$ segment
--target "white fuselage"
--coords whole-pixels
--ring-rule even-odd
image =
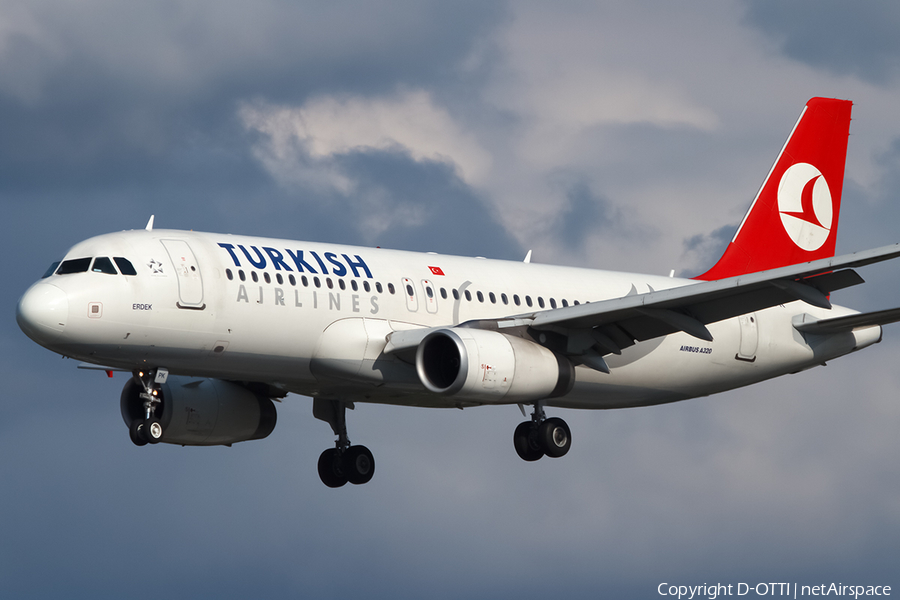
[[[459,406],[455,399],[431,393],[417,380],[415,368],[397,357],[383,353],[389,333],[419,327],[449,327],[472,320],[528,314],[557,307],[694,284],[694,280],[475,258],[174,230],[137,230],[98,236],[77,244],[65,258],[125,257],[133,264],[138,275],[86,272],[52,276],[37,282],[24,296],[19,311],[28,312],[28,298],[41,298],[40,314],[30,314],[30,337],[60,354],[97,364],[126,370],[165,367],[175,374],[265,383],[289,392],[359,401],[439,407]],[[712,343],[679,333],[639,343],[607,358],[610,374],[578,365],[575,386],[568,394],[548,401],[549,405],[594,409],[649,405],[706,395],[806,369],[881,340],[880,326],[832,335],[803,335],[792,326],[792,319],[806,313],[816,318],[836,317],[855,312],[837,307],[827,311],[798,301],[711,324]]]

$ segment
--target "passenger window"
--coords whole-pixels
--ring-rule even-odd
[[[342,290],[344,290],[346,289],[346,285],[344,280],[342,279],[338,279],[339,288]]]
[[[544,308],[545,305],[542,297],[538,297],[538,303],[540,308]]]
[[[532,307],[532,300],[530,296],[526,295],[525,298],[526,305],[529,307]]]
[[[253,271],[251,274],[252,281],[255,283],[259,281],[257,272]]]
[[[469,290],[465,290],[465,297],[467,301],[471,301],[473,299]]]
[[[91,257],[86,258],[82,258],[63,261],[56,273],[57,275],[72,274],[76,273],[87,272],[91,262]]]
[[[506,294],[504,293],[501,294],[501,299],[504,305],[508,305],[508,298]]]
[[[411,297],[414,296],[414,292],[412,286],[408,284],[407,283],[406,288],[407,295]]]
[[[56,270],[58,266],[59,268],[60,262],[61,261],[55,261],[45,273],[42,277],[43,278],[41,279],[50,277]]]
[[[246,276],[244,271],[243,270],[239,270],[238,272],[239,278],[241,281],[245,281],[246,280]]]
[[[456,288],[452,289],[452,293],[453,297],[455,300],[459,300],[460,298],[459,292]]]
[[[291,286],[296,286],[296,280],[293,274],[290,274],[288,277],[289,283],[290,281]]]
[[[136,276],[137,273],[131,262],[127,259],[123,257],[114,257],[115,264],[118,266],[119,270],[123,275],[130,276]]]
[[[353,291],[358,291],[358,284],[356,280],[351,280],[351,287]]]
[[[316,288],[320,288],[321,287],[321,283],[318,277],[314,277],[313,280],[314,285]]]
[[[573,303],[575,306],[579,305],[579,301],[578,300],[574,300]]]
[[[285,282],[281,273],[277,273],[276,276],[276,280],[279,285],[283,284]]]
[[[364,281],[363,283],[363,287],[366,293],[371,291],[370,285],[368,281]]]
[[[388,286],[388,290],[391,295],[395,294],[395,288],[393,284],[394,283],[389,283]]]
[[[378,293],[382,293],[384,291],[380,282],[376,282],[375,286],[376,290]]]
[[[550,305],[551,308],[555,309],[557,306],[555,299],[551,298],[549,301]]]
[[[492,304],[495,304],[496,302],[496,298],[494,293],[492,292],[489,293],[489,298]]]
[[[226,269],[226,276],[229,281],[232,280],[233,280],[233,271],[232,273],[231,269]]]
[[[434,296],[433,289],[430,287],[426,287],[426,293],[429,298],[433,298]]]
[[[447,293],[445,288],[440,288],[440,292],[441,296],[443,299],[447,299]]]
[[[513,300],[515,305],[518,306],[521,304],[519,296],[516,294],[513,295]]]
[[[107,257],[97,257],[94,261],[91,272],[117,275],[118,273],[113,265],[111,260]]]
[[[568,306],[568,303],[566,299],[561,300],[563,308]]]
[[[269,274],[268,272],[264,272],[263,275],[264,279],[267,284],[272,282]]]
[[[333,283],[331,278],[326,278],[326,284],[329,289],[333,289]]]
[[[304,275],[302,276],[301,277],[301,282],[303,286],[304,287],[308,287],[309,282],[308,278]]]
[[[476,293],[479,302],[484,302],[484,297],[481,291],[478,291],[477,294]]]

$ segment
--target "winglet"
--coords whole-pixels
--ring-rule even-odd
[[[145,228],[147,231],[153,230],[154,219],[155,215],[151,215],[151,216]]]

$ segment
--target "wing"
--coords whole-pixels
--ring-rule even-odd
[[[852,268],[900,257],[900,243],[887,247],[714,281],[696,283],[675,288],[526,315],[523,319],[534,329],[545,330],[601,328],[614,339],[622,338],[617,329],[636,342],[679,331],[707,340],[712,339],[705,325],[743,314],[798,300],[823,308],[831,308],[828,293],[865,282]]]
[[[706,325],[733,317],[798,300],[823,308],[831,308],[828,296],[831,292],[862,283],[863,279],[853,269],[900,256],[900,243],[886,247],[713,281],[704,281],[669,289],[496,319],[469,321],[458,326],[494,330],[531,339],[600,370],[606,370],[602,355],[619,352],[635,343],[681,331],[709,342],[713,339]],[[409,353],[433,328],[397,332],[392,334],[385,352]]]

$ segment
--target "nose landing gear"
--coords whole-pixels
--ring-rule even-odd
[[[369,449],[360,445],[350,445],[346,425],[346,410],[348,406],[352,409],[354,405],[338,400],[330,400],[314,398],[313,411],[315,417],[330,424],[334,432],[338,437],[334,448],[326,450],[320,455],[318,462],[318,472],[321,480],[328,487],[337,488],[349,483],[359,485],[366,483],[373,478],[375,466],[374,457]]]
[[[531,421],[522,422],[515,429],[513,439],[515,449],[517,453],[523,460],[531,462],[538,460],[545,455],[553,458],[562,457],[568,452],[572,441],[570,429],[564,420],[558,417],[546,418],[541,403],[536,403]]]
[[[144,419],[134,419],[130,427],[130,436],[133,443],[138,446],[159,443],[163,436],[163,428],[157,414],[157,410],[161,407],[162,399],[160,390],[162,385],[166,382],[168,375],[168,370],[164,368],[159,368],[148,371],[134,371],[133,376],[136,382],[140,384],[143,389],[139,396],[143,401]]]

